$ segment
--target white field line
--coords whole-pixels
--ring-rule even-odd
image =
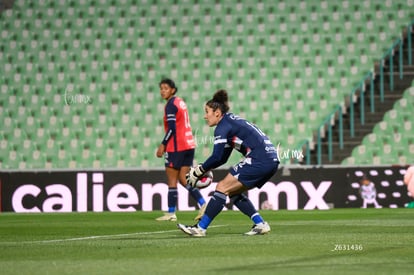
[[[78,241],[91,240],[98,239],[113,238],[126,237],[144,235],[151,235],[169,233],[175,232],[179,232],[178,228],[174,230],[154,231],[129,233],[121,234],[105,235],[89,236],[74,238],[61,239],[43,240],[33,241],[11,242],[0,242],[0,246],[3,245],[9,245],[30,244],[39,244],[56,243],[63,242]],[[209,227],[210,228],[224,227],[228,225],[214,225]]]

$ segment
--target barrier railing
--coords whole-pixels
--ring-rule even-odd
[[[385,101],[384,100],[384,65],[386,60],[388,59],[389,61],[389,85],[390,91],[394,91],[394,79],[393,75],[394,71],[394,63],[393,58],[394,52],[397,47],[399,48],[399,65],[400,79],[404,78],[403,77],[403,56],[402,47],[403,43],[402,39],[397,39],[389,49],[388,49],[380,60],[380,88],[381,102]]]
[[[306,165],[310,165],[311,164],[310,157],[310,143],[308,139],[304,139],[299,143],[298,150],[303,150],[304,146],[305,148],[305,155],[304,153],[305,163]],[[297,159],[295,159],[294,163],[298,163],[300,161]]]
[[[338,135],[339,147],[343,150],[343,124],[342,109],[341,105],[337,105],[333,111],[325,118],[318,128],[317,137],[317,164],[320,165],[322,164],[322,138],[323,138],[322,134],[322,130],[326,130],[324,129],[327,128],[328,136],[328,161],[332,161],[333,152],[332,147],[332,136],[333,126],[335,126],[335,121],[336,115],[338,118]]]
[[[374,86],[374,82],[375,76],[373,72],[368,72],[363,78],[354,88],[352,92],[350,93],[349,97],[350,107],[349,105],[350,111],[349,109],[350,115],[350,136],[353,137],[355,136],[355,108],[353,103],[356,101],[357,95],[356,95],[359,91],[360,107],[360,121],[361,125],[365,125],[365,103],[367,94],[366,93],[366,83],[369,83],[370,88],[369,93],[369,100],[370,112],[373,113],[375,112],[375,103]],[[383,94],[381,97],[383,101]]]
[[[411,67],[412,63],[412,35],[414,23],[414,19],[413,19],[407,29],[408,37],[407,37],[408,57],[408,63]]]
[[[338,120],[338,140],[340,149],[343,149],[343,124],[342,107],[338,104],[330,114],[324,119],[323,123],[319,125],[317,133],[317,164],[320,165],[322,164],[322,143],[323,133],[325,132],[325,128],[327,128],[328,134],[328,157],[331,162],[333,157],[333,153],[332,134],[333,128],[336,124],[335,123],[336,117]],[[303,139],[299,144],[297,149],[302,151],[305,146],[305,152],[304,156],[306,165],[311,165],[310,152],[310,141],[307,139]],[[295,160],[295,163],[298,163],[298,160]]]

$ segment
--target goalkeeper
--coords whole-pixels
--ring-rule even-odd
[[[254,223],[252,229],[244,234],[249,235],[259,235],[268,233],[271,230],[269,224],[262,218],[244,192],[255,187],[260,188],[276,173],[279,164],[279,160],[276,148],[269,139],[261,130],[251,123],[229,112],[228,95],[225,90],[219,90],[214,94],[213,98],[206,103],[205,108],[205,119],[209,127],[216,127],[214,133],[214,145],[212,155],[202,164],[191,168],[186,177],[188,185],[195,186],[197,181],[205,172],[218,167],[226,163],[233,149],[237,150],[245,157],[244,160],[230,168],[229,173],[217,184],[216,189],[208,204],[204,214],[196,225],[192,226],[180,224],[176,225],[185,233],[195,237],[202,237],[206,235],[206,230],[215,217],[221,212],[225,204],[228,195],[241,212],[248,216]]]

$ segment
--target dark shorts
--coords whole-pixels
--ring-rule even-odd
[[[260,161],[256,159],[246,158],[246,159],[237,164],[230,168],[229,172],[241,182],[245,186],[249,188],[253,188],[255,187],[260,188],[276,173],[278,169],[279,161],[268,160],[264,161]]]
[[[165,158],[165,167],[170,167],[175,169],[179,169],[184,166],[192,166],[195,152],[195,149],[189,149],[191,150],[187,150],[178,152],[167,152],[164,154]]]

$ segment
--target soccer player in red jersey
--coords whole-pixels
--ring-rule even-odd
[[[165,166],[169,188],[168,197],[168,211],[162,216],[156,219],[159,221],[177,221],[176,212],[178,192],[177,191],[177,183],[178,181],[189,191],[191,196],[196,200],[200,207],[200,211],[195,220],[199,220],[203,214],[205,209],[206,203],[199,190],[186,184],[186,175],[193,163],[195,148],[195,144],[189,119],[187,107],[184,101],[176,95],[178,89],[175,84],[171,79],[163,79],[159,84],[161,97],[166,101],[164,116],[164,127],[166,133],[156,152],[156,156],[160,158],[164,155],[165,159]]]

